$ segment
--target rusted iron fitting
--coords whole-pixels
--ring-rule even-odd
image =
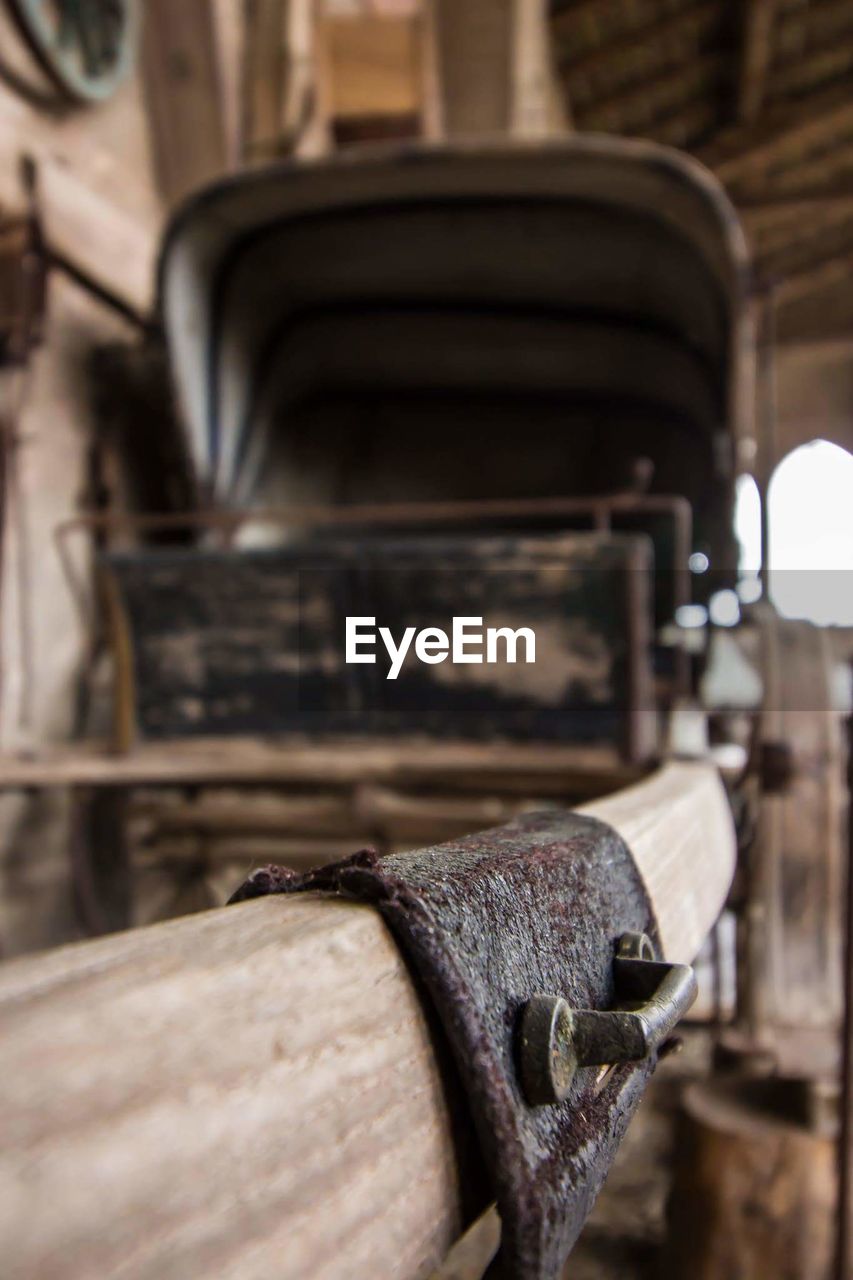
[[[652,940],[645,934],[627,933],[620,938],[613,963],[615,993],[620,1006],[610,1012],[572,1009],[564,998],[544,994],[534,996],[524,1007],[519,1028],[519,1064],[525,1097],[532,1107],[562,1103],[568,1096],[579,1068],[591,1066],[611,1067],[618,1064],[644,1061],[658,1051],[697,997],[696,979],[691,966],[656,961]]]

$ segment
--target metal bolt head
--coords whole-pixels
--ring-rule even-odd
[[[623,934],[618,940],[616,954],[618,958],[654,961],[656,957],[654,945],[648,935],[634,932]]]
[[[577,1062],[573,1042],[573,1017],[571,1009],[563,998],[541,994],[531,998],[524,1007],[519,1030],[519,1061],[522,1086],[528,1103],[533,1106],[548,1105],[564,1101],[570,1090],[577,1068]]]

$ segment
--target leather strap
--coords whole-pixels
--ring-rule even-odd
[[[598,820],[568,812],[555,811],[523,816],[509,825],[416,853],[379,857],[368,849],[332,866],[302,874],[271,866],[254,872],[231,901],[274,893],[323,891],[376,905],[428,991],[456,1059],[503,1226],[501,1247],[488,1273],[490,1280],[557,1280],[587,1216],[655,1063],[652,1059],[611,1068],[589,1067],[578,1069],[565,1102],[531,1106],[522,1090],[518,1062],[518,1026],[525,1004],[536,994],[553,993],[578,1009],[610,1009],[614,999],[613,959],[618,938],[629,931],[648,934],[659,952],[656,926],[647,893],[628,848],[613,829]]]

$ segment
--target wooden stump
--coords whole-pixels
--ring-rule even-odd
[[[810,1131],[798,1110],[797,1090],[787,1081],[764,1079],[694,1085],[686,1093],[680,1118],[674,1163],[674,1181],[668,1211],[669,1234],[660,1275],[671,1280],[829,1280],[832,1272],[836,1145],[831,1137]]]

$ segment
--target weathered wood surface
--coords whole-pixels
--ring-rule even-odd
[[[470,795],[449,792],[427,795],[368,785],[343,790],[277,797],[248,791],[206,792],[198,799],[187,800],[177,791],[159,789],[132,796],[128,808],[128,826],[137,862],[142,865],[215,871],[218,879],[230,867],[231,880],[240,875],[240,870],[259,863],[282,862],[305,869],[350,854],[355,847],[372,847],[381,853],[407,850],[450,840],[509,821],[516,814],[542,805],[520,796]],[[125,794],[116,789],[96,789],[100,797]]]
[[[184,0],[178,5],[166,0],[146,0],[140,63],[155,164],[161,192],[171,206],[200,186],[224,174],[237,159],[229,145],[226,120],[225,63],[218,38],[218,11],[210,0]],[[230,61],[236,61],[233,51]]]
[[[735,1085],[694,1085],[688,1090],[675,1146],[674,1188],[669,1206],[669,1235],[660,1274],[672,1280],[832,1280],[833,1222],[835,1203],[835,1142],[831,1136],[812,1131],[795,1116],[786,1082],[767,1080]]]
[[[730,810],[723,786],[716,771],[703,763],[671,764],[648,780],[581,809],[613,825],[629,844],[655,907],[665,954],[668,960],[689,963],[694,959],[725,902],[734,873],[736,846]]]
[[[0,1073],[4,1082],[0,1171],[0,1235],[5,1280],[186,1279],[206,1277],[375,1280],[378,1276],[427,1277],[463,1227],[460,1184],[448,1102],[430,1034],[406,968],[377,913],[355,904],[307,898],[257,901],[11,963],[0,970]],[[654,894],[662,931],[693,955],[718,912],[724,866],[731,870],[733,839],[725,796],[709,767],[673,765],[629,795],[587,810],[613,820],[631,844]],[[709,887],[688,932],[678,898],[669,888],[684,878]],[[705,819],[685,847],[680,835],[692,798]],[[671,841],[682,849],[677,870],[664,871]]]
[[[508,0],[438,0],[436,7],[437,61],[440,69],[444,125],[448,137],[472,137],[507,134],[511,126],[513,105],[511,87],[514,23],[516,5]]]
[[[767,89],[768,74],[773,53],[773,30],[777,7],[776,0],[747,0],[741,20],[743,27],[741,55],[737,91],[739,118],[746,123],[754,123],[760,115]]]
[[[366,907],[306,900],[282,903],[274,900],[192,918],[11,964],[1,974],[4,1151],[0,1160],[0,1234],[6,1279],[127,1276],[182,1280],[190,1276],[247,1277],[424,1276],[460,1231],[458,1182],[447,1109],[427,1027],[406,970],[378,915]]]
[[[0,5],[0,45],[3,67],[10,74],[0,80],[0,202],[8,212],[27,212],[28,198],[19,173],[24,156],[34,163],[38,176],[39,205],[48,248],[131,307],[145,314],[152,303],[157,248],[164,215],[155,182],[139,75],[132,75],[111,101],[93,110],[64,110],[43,76],[38,75],[5,5]],[[32,94],[15,91],[14,77],[35,88]]]
[[[333,742],[310,741],[303,737],[286,735],[276,739],[233,738],[175,740],[167,744],[143,743],[122,756],[102,745],[46,747],[37,754],[0,755],[0,790],[63,786],[150,786],[299,784],[346,785],[357,783],[420,784],[457,791],[492,789],[536,796],[594,795],[638,779],[643,770],[621,762],[614,748],[553,744],[439,742],[411,737],[399,740],[342,738]]]
[[[827,631],[806,622],[768,617],[761,628],[761,670],[765,689],[760,725],[761,738],[790,769],[790,778],[780,778],[775,789],[761,798],[752,863],[749,903],[749,1028],[752,1035],[773,1049],[785,1074],[810,1074],[818,1068],[813,1040],[823,1032],[835,1042],[843,1008],[843,903],[848,799],[845,786],[846,750],[837,687],[835,658]]]

